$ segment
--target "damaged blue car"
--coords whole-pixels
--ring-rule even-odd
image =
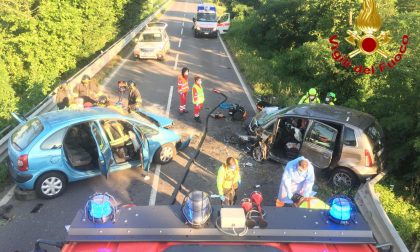
[[[21,190],[35,190],[40,197],[49,199],[56,197],[63,193],[68,183],[100,175],[106,175],[110,172],[139,167],[149,171],[152,161],[163,164],[170,162],[176,154],[177,150],[188,146],[189,139],[181,143],[181,136],[168,129],[174,122],[170,119],[141,110],[135,112],[127,113],[117,109],[105,108],[92,108],[79,110],[63,110],[46,113],[35,117],[29,120],[15,115],[13,116],[21,123],[8,141],[9,167],[10,174]]]

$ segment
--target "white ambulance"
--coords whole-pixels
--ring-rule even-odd
[[[193,23],[194,37],[200,37],[204,36],[217,38],[218,32],[222,34],[228,31],[230,26],[230,14],[228,13],[223,14],[221,17],[217,18],[216,10],[216,6],[211,4],[199,4],[197,7],[197,12],[193,19]]]

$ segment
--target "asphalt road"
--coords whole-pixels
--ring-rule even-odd
[[[134,169],[111,173],[108,178],[98,177],[68,185],[66,192],[58,198],[51,200],[42,200],[20,201],[13,199],[8,203],[14,206],[10,214],[15,217],[9,222],[0,224],[0,251],[30,251],[35,241],[40,238],[58,241],[65,240],[66,234],[64,226],[70,224],[77,210],[83,208],[89,196],[96,192],[107,192],[115,196],[119,202],[141,205],[170,204],[175,189],[185,172],[185,166],[195,150],[204,125],[196,123],[193,119],[191,97],[188,98],[187,108],[191,113],[178,115],[177,76],[184,65],[190,69],[189,83],[191,87],[195,75],[202,76],[206,99],[202,115],[203,120],[208,112],[222,100],[221,96],[211,91],[217,87],[229,97],[229,102],[242,104],[253,117],[253,109],[223,48],[219,39],[193,38],[192,17],[197,3],[192,1],[175,1],[160,20],[168,23],[167,31],[171,41],[171,50],[164,62],[149,60],[140,61],[135,59],[130,52],[122,63],[103,83],[104,91],[116,95],[117,80],[133,80],[137,83],[142,95],[144,108],[153,112],[168,116],[176,121],[174,130],[181,134],[195,136],[189,148],[180,154],[169,164],[163,166],[153,165],[150,174],[150,180],[145,181],[143,172]],[[269,163],[262,165],[256,164],[245,154],[240,145],[232,140],[232,136],[243,131],[244,122],[234,122],[228,118],[218,120],[210,119],[208,135],[196,164],[191,166],[191,170],[184,184],[184,190],[177,194],[177,203],[181,203],[186,193],[192,190],[202,190],[210,193],[216,191],[216,182],[215,175],[220,164],[230,155],[240,159],[243,177],[239,195],[248,194],[253,191],[256,184],[265,185],[259,189],[264,193],[267,205],[273,205],[280,178],[280,165]],[[244,166],[248,162],[252,166]],[[49,248],[49,252],[57,249]],[[214,200],[214,204],[220,203]]]

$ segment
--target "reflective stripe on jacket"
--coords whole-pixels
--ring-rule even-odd
[[[301,99],[298,104],[318,104],[320,103],[320,99],[318,97],[314,97],[316,98],[312,101],[310,99],[309,95],[304,95]]]
[[[201,85],[195,83],[193,86],[192,91],[192,101],[194,105],[201,104],[203,104],[205,100],[203,89]]]
[[[189,91],[188,80],[181,75],[179,75],[178,78],[178,93],[187,93]]]

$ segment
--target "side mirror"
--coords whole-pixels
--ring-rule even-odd
[[[196,17],[193,17],[192,19],[195,24],[196,21]]]

